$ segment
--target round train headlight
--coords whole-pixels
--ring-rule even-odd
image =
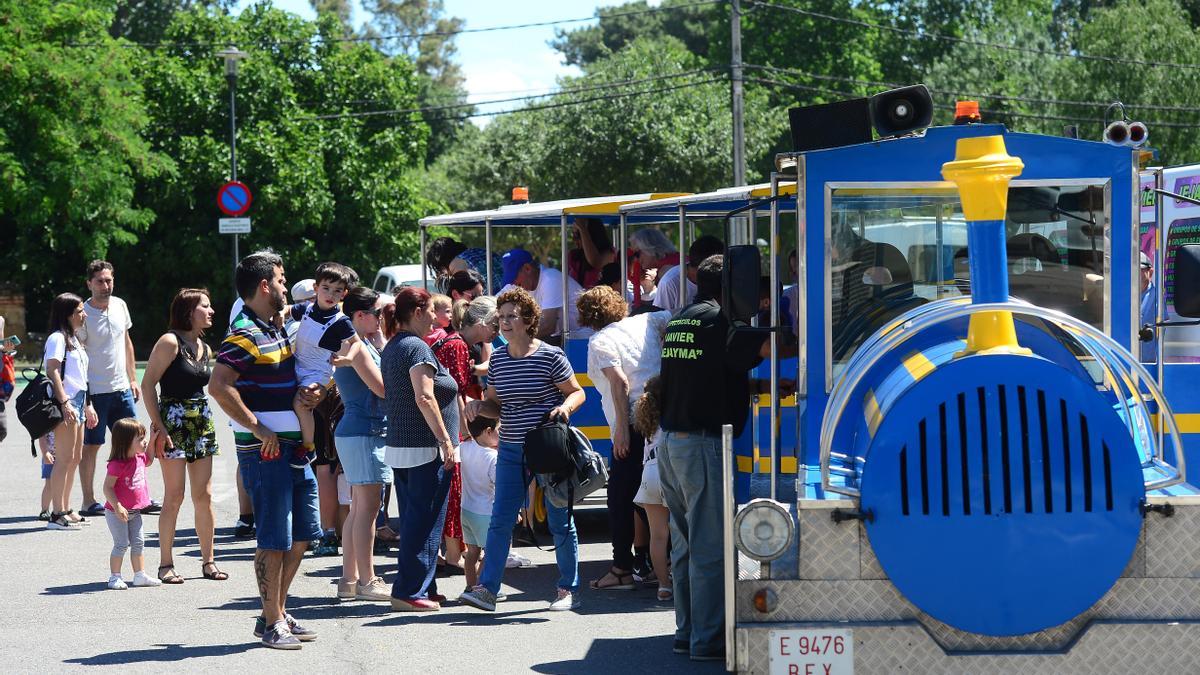
[[[767,562],[781,557],[791,542],[794,534],[794,525],[791,516],[782,504],[765,498],[751,500],[734,518],[735,546],[745,555],[760,562]]]

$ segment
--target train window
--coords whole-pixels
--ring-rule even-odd
[[[827,269],[826,335],[833,378],[866,337],[906,311],[932,300],[970,294],[969,256],[966,225],[956,189],[943,183],[887,185],[830,185],[827,215],[828,258]],[[1108,258],[1108,218],[1104,185],[1015,181],[1010,189],[1007,226],[1010,290],[1013,296],[1067,313],[1099,327],[1104,327],[1105,263]]]

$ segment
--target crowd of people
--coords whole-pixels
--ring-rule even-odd
[[[168,329],[155,343],[140,384],[136,382],[129,310],[113,293],[113,267],[98,260],[87,269],[88,301],[67,292],[54,298],[43,364],[65,418],[43,439],[43,515],[50,530],[77,531],[93,515],[104,515],[113,538],[108,588],[184,583],[171,552],[186,481],[190,481],[203,578],[220,581],[230,576],[216,565],[211,482],[214,457],[220,454],[211,400],[230,418],[240,494],[238,533],[256,537],[253,571],[263,605],[253,633],[268,647],[295,650],[318,635],[287,612],[288,591],[307,549],[343,556],[338,599],[388,602],[395,611],[433,612],[450,600],[439,586],[438,563],[462,566],[467,584],[456,600],[484,611],[496,610],[506,568],[529,564],[511,552],[515,524],[527,520],[532,476],[523,461],[525,433],[548,420],[569,422],[586,400],[584,389],[560,345],[563,323],[574,336],[588,335],[587,371],[608,422],[612,444],[607,500],[613,550],[609,570],[586,585],[595,592],[650,586],[677,610],[674,651],[698,660],[723,659],[720,522],[720,425],[745,426],[753,383],[748,374],[763,350],[762,334],[736,332],[719,308],[723,244],[713,237],[698,237],[684,260],[660,231],[643,229],[632,237],[630,278],[619,278],[615,250],[602,223],[580,218],[565,277],[519,247],[493,259],[446,237],[433,241],[426,258],[442,293],[400,286],[393,297],[360,285],[353,269],[327,262],[289,292],[283,258],[267,249],[241,259],[235,277],[238,300],[218,349],[204,341],[215,325],[208,290],[181,288],[170,303]],[[580,607],[579,546],[571,509],[545,504],[559,574],[547,609],[562,612]],[[158,530],[160,558],[156,575],[145,573],[143,515],[153,510],[145,473],[157,461],[165,488]],[[107,430],[112,432],[102,503],[93,500],[92,473]],[[389,585],[374,565],[379,543],[397,544],[396,574]],[[77,514],[70,503],[75,473],[80,476],[86,510]],[[386,523],[393,489],[400,522],[398,535]],[[127,551],[135,574],[129,583],[120,574]],[[134,419],[140,401],[150,422],[148,430]],[[486,289],[489,272],[500,282]]]

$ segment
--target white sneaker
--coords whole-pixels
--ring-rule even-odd
[[[127,584],[120,575],[115,574],[111,575],[107,583],[107,588],[114,590],[124,590],[128,588]]]
[[[391,601],[391,595],[390,588],[381,577],[376,577],[366,584],[356,584],[356,599],[371,601]]]
[[[514,551],[511,550],[506,561],[506,568],[523,568],[527,569],[535,566],[530,559],[524,557]]]
[[[143,570],[135,573],[131,584],[135,587],[156,587],[163,584],[160,580],[147,576]]]
[[[549,604],[549,611],[566,611],[580,608],[581,604],[577,594],[560,588],[557,593],[556,599]]]

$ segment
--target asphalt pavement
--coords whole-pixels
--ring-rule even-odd
[[[253,672],[556,673],[677,673],[720,672],[721,664],[695,663],[671,652],[674,619],[671,605],[656,601],[654,588],[601,592],[586,589],[586,582],[604,573],[611,553],[604,511],[579,512],[582,608],[569,612],[548,612],[557,577],[553,553],[525,546],[517,550],[535,562],[536,568],[507,570],[503,589],[510,596],[492,615],[450,601],[440,612],[417,615],[393,612],[386,603],[339,602],[335,596],[342,558],[307,556],[292,587],[288,608],[300,622],[320,633],[317,640],[292,653],[267,649],[251,636],[259,605],[252,570],[254,542],[232,537],[237,505],[232,435],[219,410],[218,436],[223,452],[215,460],[213,492],[217,516],[216,561],[231,577],[224,583],[202,579],[191,504],[186,498],[179,519],[175,557],[178,572],[186,578],[184,585],[114,591],[106,588],[111,537],[101,517],[79,531],[50,531],[37,519],[41,486],[39,460],[30,457],[28,437],[8,405],[9,436],[0,449],[10,464],[0,473],[0,588],[0,662],[5,672],[57,672],[99,667],[127,672],[196,671]],[[157,516],[146,516],[146,566],[152,574],[159,561]],[[439,578],[441,592],[455,598],[465,585],[462,575]],[[395,557],[376,556],[377,570],[390,583],[394,577]],[[162,478],[156,465],[149,472],[152,495],[162,498]],[[76,482],[73,505],[79,509],[79,488]],[[132,577],[126,558],[125,577]]]

